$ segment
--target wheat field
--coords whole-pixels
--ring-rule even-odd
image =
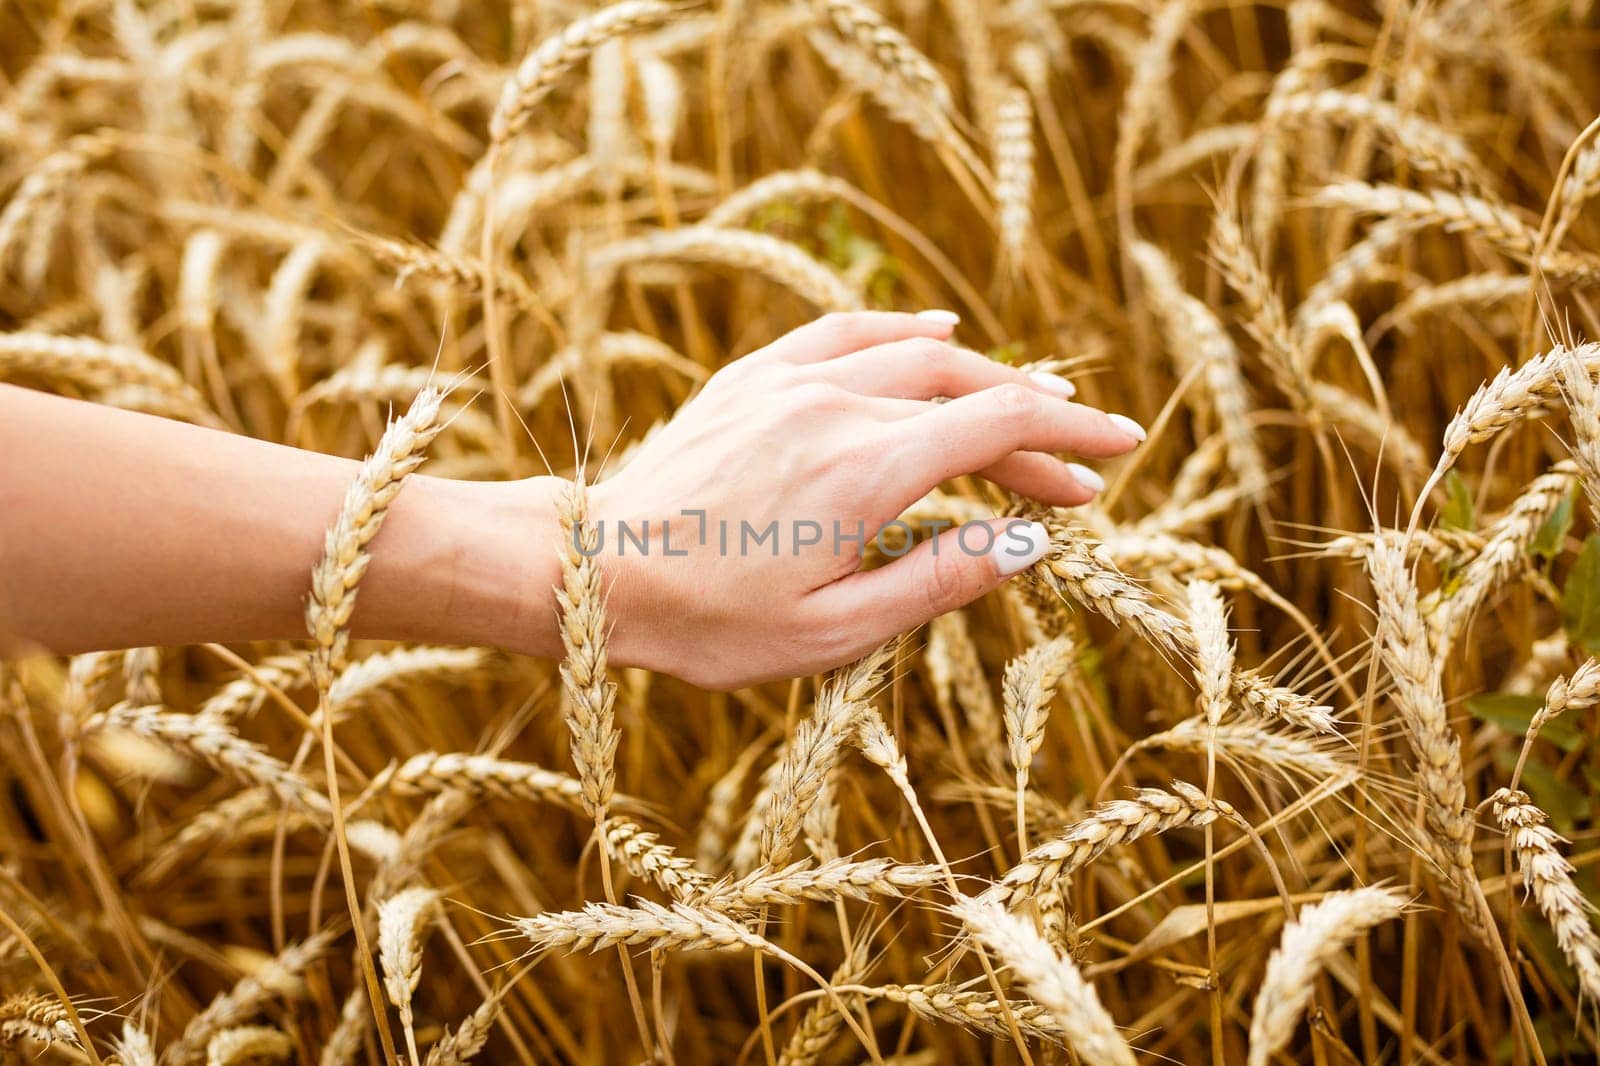
[[[0,1061],[165,1064],[540,1063],[1551,1063],[1595,1061],[1600,837],[1600,344],[1600,22],[1586,0],[717,0],[520,0],[8,0],[0,5],[0,380],[369,461],[307,590],[306,641],[19,657],[0,665]],[[602,560],[564,560],[564,665],[482,649],[377,644],[346,633],[361,556],[385,550],[372,520],[413,471],[474,480],[574,472],[587,446],[619,464],[715,370],[821,312],[954,308],[962,346],[1072,378],[1082,399],[1151,427],[1094,504],[1053,512],[969,478],[944,485],[905,515],[911,526],[1012,512],[1047,523],[1050,554],[1001,590],[828,675],[718,694],[606,661]],[[582,536],[581,494],[564,519]]]

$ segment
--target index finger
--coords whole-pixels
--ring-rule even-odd
[[[763,352],[767,357],[793,364],[810,364],[836,358],[878,345],[915,338],[949,339],[959,318],[949,311],[915,312],[831,312],[794,330],[770,344]]]

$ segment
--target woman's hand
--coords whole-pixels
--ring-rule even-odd
[[[882,527],[943,481],[969,473],[1050,505],[1084,504],[1104,485],[1093,471],[1049,454],[1063,452],[1096,459],[1125,454],[1144,437],[1137,423],[1068,401],[1072,386],[1057,376],[1028,374],[950,345],[954,315],[858,313],[825,316],[722,370],[618,471],[590,488],[590,516],[602,526],[599,565],[609,581],[612,662],[664,671],[705,687],[723,689],[820,671],[850,660],[892,636],[974,600],[1039,558],[1046,548],[1043,527],[1011,518],[946,531],[882,568],[860,571],[863,551]]]
[[[868,313],[824,317],[723,370],[619,471],[590,488],[590,518],[602,524],[601,571],[609,583],[612,663],[647,667],[716,689],[821,671],[982,594],[1042,555],[1043,528],[1003,520],[947,531],[879,570],[859,570],[863,550],[882,527],[940,482],[970,472],[1050,505],[1082,504],[1099,488],[1099,477],[1048,452],[1104,458],[1131,450],[1144,433],[1133,423],[1069,402],[1065,380],[1020,372],[948,345],[954,316]],[[324,536],[359,465],[353,461],[0,385],[0,653],[33,645],[63,653],[109,648],[304,637],[303,605]],[[396,499],[372,550],[352,624],[355,635],[382,639],[489,645],[547,657],[562,653],[553,587],[560,581],[557,505],[567,485],[556,477],[486,484],[413,476]]]

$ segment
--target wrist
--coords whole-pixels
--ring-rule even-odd
[[[404,487],[388,526],[375,544],[373,568],[362,597],[379,601],[364,603],[354,616],[358,629],[378,638],[456,645],[498,647],[515,653],[549,657],[561,654],[554,590],[560,584],[558,499],[566,483],[552,476],[509,482],[469,482],[418,476]]]

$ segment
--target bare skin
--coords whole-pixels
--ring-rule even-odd
[[[590,487],[590,514],[606,531],[598,559],[608,584],[612,663],[650,668],[717,690],[815,672],[846,662],[887,638],[980,597],[1040,556],[1042,531],[996,518],[986,530],[949,530],[884,567],[862,571],[857,529],[870,536],[943,480],[972,473],[1047,504],[1068,506],[1092,499],[1098,478],[1053,453],[1108,459],[1134,448],[1143,434],[1133,423],[1069,401],[1065,381],[1016,371],[949,345],[953,316],[865,313],[824,317],[724,369],[619,471]],[[0,385],[0,646],[70,653],[107,648],[301,638],[309,574],[358,464],[348,460]],[[559,583],[557,504],[567,484],[554,476],[491,484],[415,476],[403,487],[376,542],[352,624],[358,637],[487,646],[548,658],[561,653],[553,588]],[[776,520],[780,539],[740,548],[742,524],[761,532]],[[818,542],[797,544],[796,523],[815,523]],[[633,535],[618,553],[619,524]]]

